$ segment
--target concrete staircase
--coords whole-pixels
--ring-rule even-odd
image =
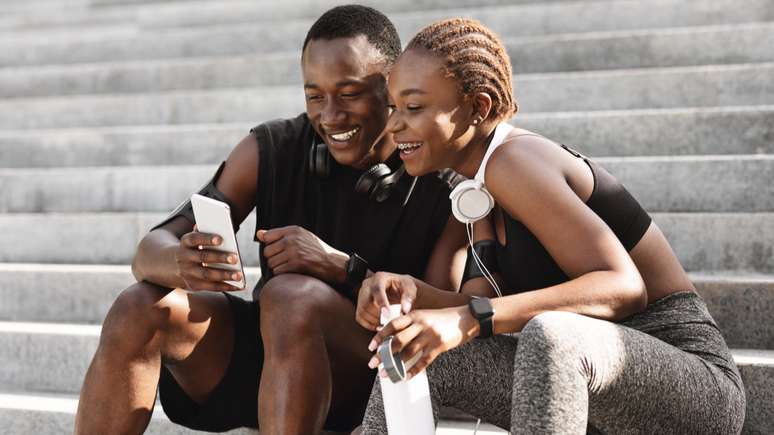
[[[307,28],[320,13],[336,3],[330,0],[257,1],[147,0],[0,0],[0,224],[3,240],[0,250],[0,427],[8,434],[50,434],[70,432],[79,388],[98,339],[99,326],[116,293],[133,282],[128,266],[136,245],[147,229],[203,182],[251,126],[271,118],[294,115],[303,110],[298,51]],[[464,16],[480,19],[504,37],[514,66],[516,92],[522,111],[513,123],[535,130],[593,156],[619,178],[650,211],[699,288],[734,351],[748,391],[746,434],[774,434],[774,105],[774,0],[686,2],[682,0],[399,0],[385,2],[363,1],[383,10],[394,20],[405,43],[422,26],[441,17]],[[148,433],[189,434],[156,413]],[[446,420],[439,434],[468,433],[472,423]],[[250,246],[252,219],[239,234],[241,246]],[[243,249],[248,264],[257,264],[256,249]],[[248,278],[254,284],[260,271],[251,268]]]

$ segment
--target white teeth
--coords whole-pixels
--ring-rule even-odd
[[[337,141],[346,141],[350,139],[358,132],[359,128],[355,128],[355,129],[345,132],[336,134],[330,134],[330,137]]]
[[[409,142],[405,143],[398,143],[397,145],[400,151],[405,151],[417,148],[422,145],[422,142]]]

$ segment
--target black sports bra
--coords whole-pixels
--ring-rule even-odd
[[[497,244],[497,258],[500,270],[505,282],[504,294],[513,294],[547,287],[568,281],[569,277],[564,273],[540,242],[522,223],[503,213],[506,245]],[[623,186],[603,168],[565,145],[560,146],[576,157],[583,159],[590,168],[594,179],[594,185],[592,193],[586,203],[613,231],[627,251],[631,251],[641,239],[651,224],[650,216]]]

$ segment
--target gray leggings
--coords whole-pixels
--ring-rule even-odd
[[[581,434],[588,433],[625,434],[735,434],[741,432],[745,413],[745,398],[741,378],[723,338],[700,297],[691,291],[670,295],[648,306],[646,310],[619,323],[613,323],[566,312],[549,312],[541,314],[529,321],[521,333],[473,341],[443,354],[427,369],[436,422],[439,406],[451,406],[516,434]],[[376,381],[362,426],[364,435],[387,434],[379,385]]]

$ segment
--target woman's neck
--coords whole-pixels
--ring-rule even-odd
[[[483,161],[485,155],[494,135],[498,123],[487,123],[477,128],[471,140],[464,146],[457,165],[453,168],[457,173],[466,177],[466,178],[473,179],[478,171]]]

